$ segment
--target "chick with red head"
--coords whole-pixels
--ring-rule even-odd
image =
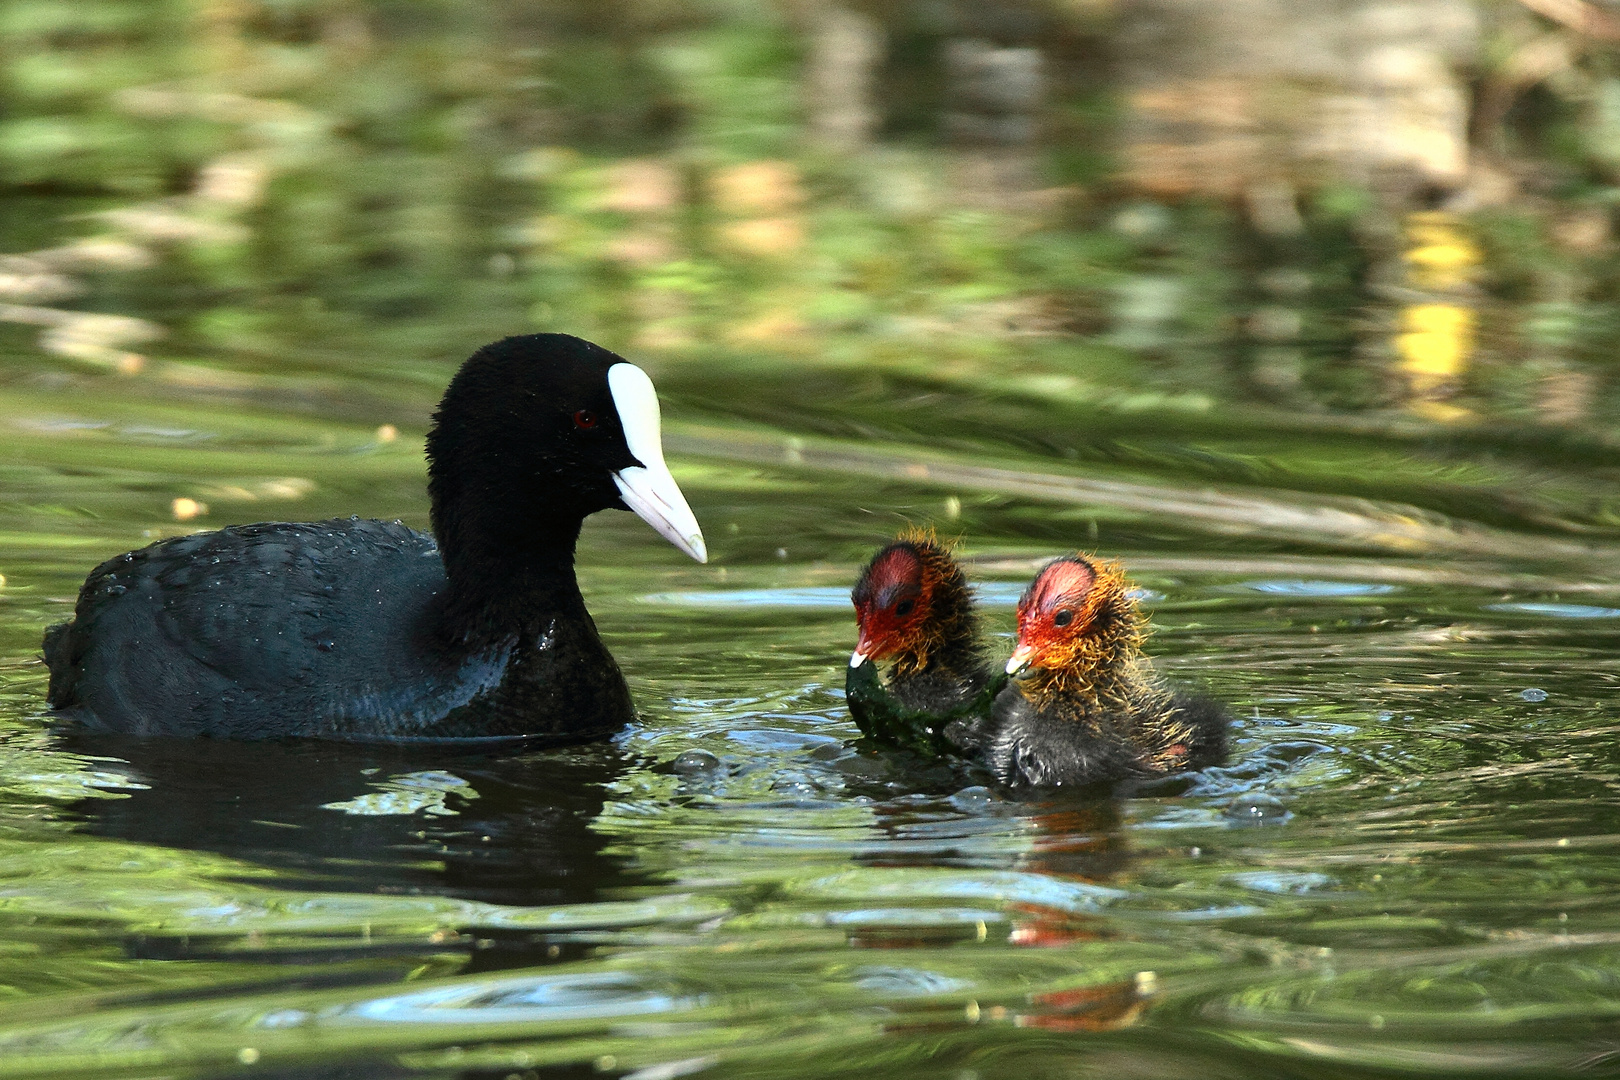
[[[990,722],[980,731],[978,749],[1003,783],[1016,786],[1077,786],[1156,776],[1216,763],[1225,757],[1227,716],[1218,702],[1170,689],[1157,678],[1142,650],[1148,627],[1119,564],[1074,555],[1054,561],[1043,568],[1019,601],[1017,643],[1005,669],[1012,680],[995,697]]]
[[[972,714],[987,716],[993,693],[1005,679],[997,679],[980,643],[977,611],[965,576],[948,549],[930,533],[912,530],[879,551],[862,572],[852,592],[859,638],[846,675],[846,698],[852,715],[866,736],[936,755],[952,748],[945,729],[954,721]]]

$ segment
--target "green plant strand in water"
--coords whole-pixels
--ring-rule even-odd
[[[884,685],[875,663],[866,661],[846,673],[846,699],[852,716],[864,736],[879,743],[912,751],[929,759],[955,754],[959,750],[944,734],[946,727],[955,720],[987,718],[996,696],[1009,680],[1004,672],[997,672],[982,690],[970,700],[943,714],[910,710],[901,705]]]

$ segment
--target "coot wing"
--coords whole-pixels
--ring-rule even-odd
[[[431,607],[445,585],[444,568],[432,539],[400,525],[355,519],[343,521],[257,524],[167,540],[108,561],[92,572],[80,593],[74,621],[46,642],[52,673],[51,702],[100,727],[140,734],[200,734],[244,738],[395,731],[403,734],[436,719],[472,695],[465,663],[429,640]]]

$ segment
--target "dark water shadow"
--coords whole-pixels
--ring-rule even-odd
[[[171,848],[212,852],[281,871],[271,884],[333,892],[422,893],[512,905],[582,904],[629,882],[622,861],[604,854],[605,840],[589,827],[604,805],[604,785],[622,772],[626,762],[612,746],[601,744],[504,757],[430,750],[306,742],[243,743],[218,740],[144,739],[75,733],[62,737],[64,750],[128,763],[121,771],[143,786],[122,799],[87,799],[73,808],[89,833]]]

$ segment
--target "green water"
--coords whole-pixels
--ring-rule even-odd
[[[851,369],[731,371],[688,361],[657,367],[673,468],[705,529],[714,560],[692,565],[627,513],[590,521],[579,557],[588,603],[630,680],[642,719],[612,744],[500,760],[321,747],[91,743],[49,732],[40,631],[66,616],[81,576],[102,558],[191,527],[360,513],[426,526],[420,447],[427,409],[454,364],[422,362],[302,383],[267,368],[161,368],[133,380],[19,366],[0,387],[0,666],[0,1077],[993,1077],[1428,1077],[1620,1072],[1620,803],[1613,696],[1620,669],[1620,517],[1611,494],[1620,452],[1597,441],[1518,441],[1501,429],[1449,432],[1130,403],[1071,403],[1049,383],[982,395],[950,381]],[[971,772],[856,749],[840,691],[853,628],[844,594],[860,561],[907,520],[959,534],[1004,647],[1016,594],[1042,559],[1079,546],[1125,560],[1148,595],[1160,668],[1229,702],[1238,721],[1228,764],[1113,803],[1010,797]],[[206,502],[207,517],[175,522],[174,498]]]

